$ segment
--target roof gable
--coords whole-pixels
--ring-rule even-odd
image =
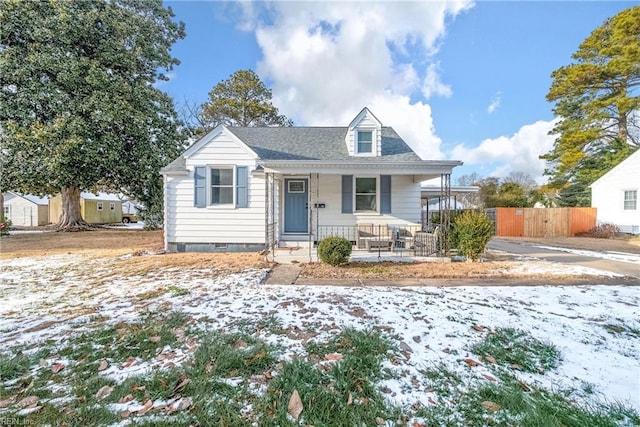
[[[636,172],[640,177],[640,149],[638,149],[631,154],[621,162],[617,165],[611,169],[598,179],[591,184],[591,186],[596,186],[601,185],[621,174],[632,172]]]
[[[240,146],[247,151],[248,154],[253,157],[258,157],[258,154],[253,150],[244,142],[236,136],[233,132],[229,132],[229,128],[223,125],[220,125],[202,137],[189,147],[187,149],[182,155],[184,158],[188,158],[194,155],[203,148],[212,143],[220,135],[224,133],[228,135]],[[260,130],[265,128],[256,128]]]

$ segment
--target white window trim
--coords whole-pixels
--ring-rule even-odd
[[[103,202],[97,202],[97,211],[103,211],[104,209],[104,207]]]
[[[377,156],[377,144],[378,146],[377,129],[375,128],[356,128],[354,132],[354,153],[356,156],[367,157],[373,157]],[[372,138],[372,148],[371,152],[362,152],[362,153],[358,151],[358,136],[359,132],[371,132]]]
[[[354,176],[353,183],[353,213],[356,215],[360,214],[363,215],[380,214],[380,180],[379,176],[370,175],[372,176],[363,175],[365,176]],[[356,191],[356,181],[361,178],[375,178],[376,182],[376,210],[357,210],[357,206],[356,199],[357,196]]]
[[[636,189],[624,189],[622,191],[623,207],[622,205],[623,211],[634,211],[638,210],[638,190]],[[626,193],[628,192],[635,192],[635,208],[631,209],[632,208],[626,208],[625,206],[626,202],[630,202],[634,200],[631,199],[627,200],[626,197]]]
[[[297,180],[295,179],[288,179],[287,184],[287,192],[290,194],[302,194],[306,192],[306,181],[302,179]],[[303,190],[301,191],[291,191],[291,183],[294,182],[301,182],[303,185]]]
[[[110,202],[109,205],[109,210],[111,211],[115,211],[115,206],[116,206],[115,202]]]
[[[237,177],[236,165],[206,165],[206,182],[205,186],[206,192],[206,208],[211,209],[236,209],[236,205],[237,201],[236,199]],[[212,198],[211,193],[212,189],[211,178],[211,169],[232,169],[232,203],[218,204],[212,204]]]

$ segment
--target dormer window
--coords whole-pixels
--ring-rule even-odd
[[[373,131],[357,131],[357,154],[371,154],[373,151]]]

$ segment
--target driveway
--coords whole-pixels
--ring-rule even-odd
[[[493,238],[487,246],[488,249],[501,251],[525,257],[532,257],[554,262],[578,265],[638,278],[640,283],[640,256],[636,254],[595,249],[591,250],[581,250],[562,247],[555,247],[552,241],[548,242],[541,242],[519,241],[513,238],[507,239]]]

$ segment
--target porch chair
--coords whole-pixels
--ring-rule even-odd
[[[375,250],[379,249],[391,251],[393,248],[394,240],[391,232],[386,225],[375,225],[371,223],[362,223],[357,225],[357,248],[360,249]]]

